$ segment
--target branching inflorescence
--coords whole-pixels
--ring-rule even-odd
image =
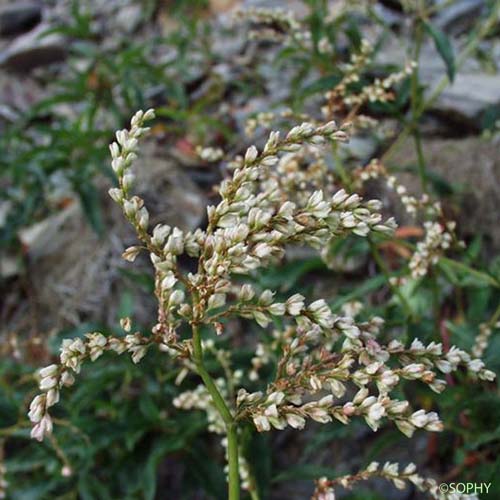
[[[495,377],[480,360],[455,347],[445,352],[441,344],[413,341],[408,347],[395,339],[384,344],[380,338],[384,323],[378,316],[359,324],[350,316],[336,316],[324,299],[308,302],[300,293],[278,301],[273,290],[257,290],[241,278],[282,259],[289,245],[299,244],[321,249],[337,238],[349,235],[391,234],[395,228],[394,220],[383,220],[377,200],[363,201],[360,196],[341,190],[328,195],[319,187],[306,195],[294,192],[297,184],[283,183],[273,172],[291,155],[335,141],[347,141],[347,129],[332,122],[320,125],[305,122],[293,128],[283,137],[277,132],[271,132],[262,150],[252,146],[229,164],[233,176],[220,183],[220,203],[207,208],[208,226],[188,233],[161,223],[150,231],[148,211],[142,199],[131,192],[135,177],[132,170],[140,138],[149,130],[143,124],[154,117],[153,111],[139,112],[132,118],[130,130],[119,131],[110,147],[113,168],[120,183],[109,192],[136,231],[140,243],[125,250],[123,257],[132,262],[141,251],[148,252],[155,271],[155,294],[158,301],[158,318],[150,334],[132,333],[130,319],[121,321],[125,336],[107,336],[97,332],[63,342],[59,363],[40,369],[40,393],[31,403],[29,416],[34,425],[31,436],[40,440],[53,431],[49,409],[58,402],[61,388],[72,385],[84,361],[95,361],[106,351],[129,354],[137,364],[153,344],[180,363],[179,384],[188,372],[197,372],[203,383],[197,389],[180,394],[174,401],[176,408],[206,410],[210,430],[224,436],[228,462],[229,498],[238,499],[241,475],[244,487],[251,488],[250,469],[238,446],[240,427],[245,420],[253,423],[259,432],[290,427],[302,429],[308,420],[325,423],[335,420],[347,425],[354,417],[362,417],[375,432],[384,418],[392,421],[408,437],[417,429],[440,431],[443,426],[436,412],[412,409],[407,401],[393,398],[390,393],[404,380],[418,380],[439,393],[447,383],[438,376],[463,368],[473,379],[491,380]],[[274,333],[275,340],[270,350],[258,345],[247,374],[231,369],[231,353],[215,347],[212,339],[201,339],[208,327],[222,336],[226,320],[232,316],[252,320],[265,329],[278,318],[282,327]],[[400,481],[407,479],[418,485],[428,485],[407,467],[400,479],[394,464],[380,470],[374,466],[359,474],[362,479],[376,473]],[[275,368],[274,381],[250,393],[243,385],[259,382],[259,369],[271,362]],[[213,379],[203,360],[213,353],[223,369],[224,376]],[[185,272],[177,261],[182,254],[197,260],[197,272]],[[179,330],[189,324],[192,334],[188,340],[180,340]],[[318,484],[318,491],[327,490],[333,485],[322,479]]]
[[[407,483],[413,484],[419,491],[427,493],[430,498],[441,500],[448,496],[440,491],[437,482],[433,479],[421,477],[416,471],[416,465],[410,462],[403,470],[399,470],[399,464],[387,462],[382,466],[377,462],[371,462],[367,468],[361,471],[356,474],[343,476],[332,480],[324,478],[319,479],[316,483],[316,490],[311,500],[336,500],[334,486],[340,486],[344,488],[351,489],[356,483],[376,477],[391,481],[399,489],[405,489]],[[476,495],[469,495],[466,497],[470,500],[477,499]],[[449,498],[460,498],[459,494],[448,495]]]

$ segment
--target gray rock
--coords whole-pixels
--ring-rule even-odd
[[[0,7],[0,36],[10,36],[18,34],[31,29],[41,21],[42,13],[41,5],[34,2],[17,2]]]
[[[40,24],[33,30],[17,38],[4,50],[0,54],[0,65],[12,70],[22,72],[30,71],[33,68],[61,61],[66,57],[66,49],[64,37],[58,34],[53,33],[46,36],[42,35],[51,27],[46,24]]]
[[[126,33],[132,33],[136,31],[140,24],[143,19],[143,8],[138,4],[131,4],[123,7],[119,9],[115,20],[115,24],[117,28],[122,30]]]
[[[482,115],[490,107],[500,104],[500,75],[487,73],[482,70],[478,62],[469,58],[457,74],[453,83],[447,86],[434,103],[430,109],[456,120],[462,120],[464,124],[472,128],[479,128]],[[423,46],[419,63],[419,74],[421,82],[426,86],[426,96],[430,95],[437,84],[446,73],[446,68],[441,58],[437,55],[436,50],[431,42]],[[377,57],[377,61],[382,64],[403,64],[406,59],[404,45],[395,38],[380,53]]]
[[[493,254],[497,254],[500,249],[500,226],[498,222],[498,202],[500,198],[500,158],[498,154],[498,139],[488,140],[478,137],[469,137],[457,139],[423,139],[423,149],[428,169],[459,189],[460,197],[460,212],[455,212],[459,232],[467,237],[482,234],[485,238],[485,249]],[[417,164],[417,158],[413,141],[408,138],[391,159],[391,164],[401,167]],[[420,184],[418,178],[412,174],[398,174],[398,180],[406,186],[411,194],[420,193]],[[403,225],[406,215],[402,212],[397,214],[397,220]],[[457,209],[456,204],[453,209]]]
[[[363,162],[365,162],[371,159],[375,153],[377,149],[377,142],[374,137],[368,136],[353,136],[348,143],[342,145],[341,150],[345,155],[347,157],[354,158]]]
[[[486,3],[484,0],[459,0],[454,2],[449,6],[443,9],[435,18],[435,24],[442,30],[452,35],[460,35],[468,32],[477,22],[479,15],[484,8]]]
[[[373,7],[374,10],[377,15],[386,22],[388,26],[395,27],[399,25],[405,20],[403,13],[391,9],[377,2]]]
[[[432,107],[440,112],[456,114],[458,118],[467,118],[477,126],[482,115],[490,106],[494,106],[500,104],[500,75],[493,75],[477,73],[473,74],[458,74],[455,79],[454,83],[445,89],[434,106]]]

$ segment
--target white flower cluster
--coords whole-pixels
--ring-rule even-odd
[[[177,408],[185,410],[190,410],[195,409],[204,411],[206,413],[208,424],[208,430],[214,433],[223,435],[225,432],[225,427],[224,422],[213,403],[211,396],[204,385],[198,385],[193,391],[186,391],[174,398],[173,405]],[[217,386],[219,391],[224,398],[228,396],[227,392],[226,381],[224,378],[219,378],[214,381]]]
[[[277,163],[276,168],[268,171],[266,176],[261,183],[261,188],[263,191],[272,189],[280,191],[281,196],[294,202],[303,207],[313,192],[320,189],[324,192],[332,195],[338,190],[333,173],[330,168],[325,158],[323,150],[313,146],[306,146],[296,152],[284,154]]]
[[[420,278],[425,276],[431,266],[437,264],[444,251],[450,248],[453,238],[453,233],[455,226],[455,222],[449,222],[444,226],[437,222],[427,221],[424,223],[425,235],[424,240],[417,243],[417,247],[410,260],[409,267],[413,278]]]
[[[265,112],[261,112],[256,114],[250,118],[247,119],[245,125],[245,136],[249,137],[253,136],[256,130],[259,126],[267,129],[271,127],[276,118],[276,114],[272,112],[267,111]]]
[[[208,162],[216,162],[222,159],[224,155],[224,151],[220,148],[208,147],[202,147],[198,146],[196,149],[196,152],[201,159]]]
[[[217,327],[217,323],[206,313],[224,307],[231,285],[229,279],[232,272],[247,273],[282,255],[286,244],[298,242],[320,247],[333,236],[350,232],[364,236],[370,231],[389,232],[393,227],[392,220],[385,224],[375,211],[380,205],[373,201],[363,206],[359,197],[340,191],[329,200],[325,199],[322,190],[313,192],[302,207],[273,196],[272,191],[258,192],[260,176],[265,176],[266,170],[277,163],[281,152],[296,151],[304,143],[318,144],[329,140],[346,140],[346,133],[333,122],[318,126],[307,123],[295,127],[281,140],[278,132],[272,132],[261,153],[253,146],[248,149],[244,158],[237,158],[233,164],[234,170],[232,179],[224,181],[220,188],[221,202],[215,207],[208,207],[209,225],[207,230],[184,234],[180,229],[159,224],[149,234],[149,214],[142,199],[130,193],[134,178],[131,166],[136,157],[138,139],[148,130],[142,123],[154,116],[154,111],[140,111],[132,117],[130,130],[122,130],[116,133],[117,142],[111,143],[112,166],[118,177],[119,186],[110,190],[110,195],[122,208],[127,219],[131,222],[144,246],[129,247],[122,256],[132,262],[144,247],[148,250],[155,268],[155,292],[159,302],[158,323],[153,330],[153,337],[146,339],[137,334],[126,336],[124,340],[107,338],[100,334],[89,334],[86,339],[64,340],[61,355],[61,366],[53,365],[43,370],[40,387],[45,392],[35,398],[30,409],[30,417],[34,424],[33,436],[40,439],[52,430],[52,422],[46,410],[58,401],[60,387],[74,383],[71,371],[78,373],[82,362],[86,358],[97,359],[105,349],[131,353],[135,362],[140,360],[152,339],[163,346],[163,350],[182,349],[176,342],[175,328],[182,319],[209,322]],[[292,298],[284,305],[271,305],[273,294],[266,290],[255,304],[248,304],[253,318],[263,326],[269,322],[270,316],[283,314],[286,308],[293,312],[296,308]],[[177,257],[184,253],[199,258],[199,271],[184,277],[177,267]],[[308,314],[316,315],[320,320],[324,310],[322,301],[310,305]],[[192,305],[185,302],[185,289],[195,296]],[[124,328],[129,329],[130,325],[126,322]]]
[[[373,46],[368,40],[362,40],[361,46],[359,52],[351,55],[350,61],[342,66],[343,76],[340,82],[332,89],[325,94],[326,103],[322,109],[323,115],[329,117],[344,110],[345,107],[358,109],[367,102],[386,102],[394,99],[394,94],[391,89],[412,74],[417,65],[413,61],[406,64],[401,71],[393,73],[382,79],[377,78],[371,83],[362,87],[360,90],[354,90],[353,84],[357,84],[360,80],[363,72],[371,62],[373,51]]]
[[[424,193],[418,198],[408,193],[407,187],[398,182],[396,176],[388,174],[387,170],[380,160],[376,159],[372,159],[369,164],[362,168],[358,169],[354,172],[354,176],[361,182],[356,186],[360,188],[362,184],[370,180],[384,178],[388,188],[397,194],[407,213],[412,217],[416,217],[419,211],[423,211],[427,217],[437,217],[442,216],[442,208],[440,202],[432,199],[428,194]]]
[[[500,329],[500,321],[496,322],[495,321],[487,323],[483,323],[479,325],[479,332],[475,340],[474,345],[471,351],[474,357],[481,358],[486,350],[488,346],[490,338],[494,329]]]
[[[408,194],[406,186],[397,183],[397,180],[395,176],[387,176],[387,185],[390,189],[394,190],[399,197],[405,209],[408,214],[415,217],[419,209],[427,209],[427,214],[433,216],[438,216],[442,214],[442,209],[439,201],[432,201],[427,193],[423,193],[419,199],[412,195]]]
[[[390,89],[410,76],[417,66],[417,62],[411,61],[405,65],[405,66],[401,71],[393,73],[382,79],[376,78],[373,83],[363,88],[361,92],[356,95],[352,94],[346,97],[344,101],[348,106],[360,105],[368,101],[371,102],[386,102],[394,99],[394,94]]]
[[[436,480],[429,478],[424,478],[417,473],[417,468],[414,463],[410,463],[401,470],[398,463],[387,462],[382,466],[377,462],[372,462],[363,470],[355,474],[342,476],[331,480],[325,477],[321,478],[316,481],[316,488],[312,500],[335,500],[335,486],[341,486],[350,490],[357,483],[361,481],[365,481],[376,477],[385,479],[392,482],[396,488],[401,490],[405,489],[407,484],[411,483],[420,491],[429,495],[429,497],[438,500],[458,500],[467,498],[469,500],[477,500],[477,495],[462,495],[458,493],[445,493],[441,491]]]
[[[122,338],[105,336],[97,332],[86,334],[86,338],[64,339],[62,345],[60,355],[60,365],[53,364],[39,370],[39,387],[42,393],[36,396],[31,403],[28,416],[34,425],[30,435],[41,442],[46,434],[51,434],[53,425],[48,409],[58,403],[61,388],[73,385],[75,380],[73,373],[78,374],[84,361],[88,360],[95,361],[106,351],[113,351],[119,354],[130,352],[134,363],[138,363],[145,354],[151,340],[143,337],[139,333],[129,334]]]
[[[364,237],[373,232],[384,234],[394,232],[394,220],[382,221],[380,201],[364,201],[356,194],[349,194],[343,189],[328,193],[313,184],[326,174],[320,161],[316,161],[318,171],[304,177],[296,170],[284,183],[280,179],[286,170],[295,171],[289,164],[298,160],[305,146],[347,140],[346,128],[331,122],[321,125],[305,122],[293,128],[283,137],[272,131],[261,151],[253,145],[231,163],[232,176],[219,184],[220,203],[207,208],[208,226],[188,233],[161,223],[149,229],[149,214],[142,199],[131,194],[134,177],[131,167],[136,155],[138,138],[145,133],[144,121],[154,116],[153,110],[133,116],[130,130],[118,131],[116,141],[110,147],[119,186],[109,191],[135,229],[142,245],[125,249],[124,258],[132,262],[141,250],[148,251],[155,271],[155,294],[158,301],[158,320],[149,336],[131,332],[130,319],[122,320],[125,337],[108,337],[96,332],[80,338],[63,341],[59,362],[40,370],[40,393],[31,403],[29,416],[34,425],[31,436],[39,440],[52,431],[52,420],[47,410],[59,401],[60,388],[72,385],[85,359],[96,360],[106,351],[128,352],[137,364],[153,343],[180,362],[179,384],[191,370],[202,378],[204,385],[178,395],[173,404],[179,408],[204,410],[207,414],[210,430],[220,434],[227,433],[227,456],[238,457],[237,442],[240,420],[251,420],[259,431],[304,427],[308,419],[323,423],[337,420],[345,424],[358,415],[375,431],[384,419],[392,420],[402,432],[409,436],[417,429],[439,431],[443,427],[437,413],[411,409],[408,402],[391,398],[390,394],[402,380],[419,380],[440,393],[447,383],[437,376],[437,372],[449,373],[462,367],[475,379],[492,380],[494,373],[485,369],[483,362],[454,347],[443,353],[442,345],[433,342],[426,346],[416,339],[408,348],[395,339],[383,346],[378,339],[384,321],[377,317],[357,324],[353,317],[360,306],[354,303],[346,316],[335,315],[325,300],[321,299],[308,303],[300,293],[279,300],[273,290],[257,290],[241,278],[281,258],[289,244],[305,244],[321,250],[334,238],[351,234]],[[259,346],[251,362],[250,378],[258,382],[260,368],[271,361],[276,361],[276,377],[263,391],[250,393],[241,387],[235,399],[235,384],[243,385],[243,373],[231,371],[230,351],[216,349],[213,342],[203,340],[203,328],[210,327],[219,335],[224,332],[224,321],[232,317],[240,317],[254,321],[263,328],[275,321],[282,326],[270,346]],[[428,225],[428,234],[418,249],[419,261],[414,269],[419,269],[445,248],[448,233]],[[212,351],[225,376],[214,381],[204,363],[204,354]],[[186,255],[198,261],[197,271],[186,272],[177,264],[180,255]],[[183,323],[191,326],[192,338],[180,342],[176,332]],[[241,456],[240,473],[245,484],[250,487],[250,468]],[[238,477],[233,466],[229,471],[231,477]],[[304,194],[293,197],[303,187]],[[234,274],[240,275],[237,283],[233,278]]]
[[[241,9],[237,10],[234,15],[234,20],[238,22],[248,22],[253,26],[249,33],[249,38],[253,39],[279,42],[284,41],[289,41],[292,35],[300,35],[300,25],[294,15],[293,11],[279,8],[275,8],[255,7],[256,8]]]
[[[385,347],[377,342],[376,337],[383,322],[377,318],[368,323],[355,324],[350,317],[335,317],[324,303],[320,305],[321,316],[311,316],[302,301],[302,307],[296,310],[298,329],[280,337],[282,356],[278,363],[277,376],[266,392],[249,393],[243,389],[239,390],[238,398],[239,418],[251,417],[259,431],[268,431],[272,428],[282,429],[288,425],[294,428],[302,428],[308,418],[324,423],[335,419],[347,425],[352,416],[361,416],[373,430],[377,430],[383,417],[393,421],[404,434],[411,436],[416,429],[442,431],[442,424],[436,413],[422,410],[412,411],[408,402],[391,399],[388,394],[396,388],[401,379],[421,381],[437,392],[441,392],[447,386],[445,380],[437,378],[437,371],[447,374],[464,366],[471,377],[486,380],[494,380],[494,373],[484,368],[484,363],[479,359],[472,359],[466,352],[454,347],[444,354],[441,344],[432,342],[426,346],[418,340],[414,340],[409,348],[394,339]],[[335,399],[340,400],[347,394],[349,385],[358,386],[358,391],[350,401],[334,404]],[[254,368],[262,366],[270,357],[270,353],[264,350],[265,358],[257,352],[252,361]],[[345,338],[339,352],[333,348],[332,339]],[[371,392],[374,385],[378,390],[378,395]],[[310,401],[319,395],[320,399]]]

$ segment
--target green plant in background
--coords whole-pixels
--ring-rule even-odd
[[[118,38],[117,43],[105,45],[92,28],[93,18],[74,2],[72,12],[72,22],[49,30],[44,35],[56,33],[73,40],[70,46],[67,67],[64,72],[50,87],[50,95],[40,101],[8,127],[0,139],[0,148],[7,153],[0,160],[3,181],[0,192],[2,199],[8,203],[8,213],[0,231],[0,247],[16,246],[19,230],[41,220],[66,205],[67,198],[76,194],[92,227],[102,236],[104,228],[96,179],[102,173],[115,182],[115,177],[104,161],[103,148],[114,130],[120,126],[131,112],[154,99],[165,103],[161,113],[172,121],[165,122],[164,131],[174,136],[183,135],[195,122],[201,142],[206,131],[216,121],[202,112],[212,102],[205,97],[193,103],[188,93],[188,85],[210,66],[209,35],[208,24],[201,25],[195,18],[180,15],[178,28],[165,37],[157,36],[130,44],[126,38]]]

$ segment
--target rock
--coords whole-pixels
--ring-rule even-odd
[[[22,269],[21,262],[19,258],[15,256],[9,255],[0,255],[0,277],[4,279],[12,278],[13,277],[19,275]]]
[[[170,159],[157,156],[152,146],[145,144],[142,149],[141,157],[137,162],[138,167],[136,171],[137,177],[135,191],[144,198],[146,204],[150,210],[160,221],[177,226],[184,230],[193,230],[200,226],[206,215],[206,208],[207,202],[204,194],[196,185],[185,170],[177,167]]]
[[[2,37],[15,35],[31,29],[41,21],[42,13],[41,6],[39,3],[31,2],[17,2],[0,7],[0,35]]]
[[[120,8],[116,16],[114,25],[119,29],[126,33],[132,33],[136,31],[140,24],[143,19],[143,8],[138,4],[131,4]]]
[[[459,209],[456,215],[458,231],[463,235],[472,237],[479,234],[484,235],[486,248],[494,253],[500,251],[500,227],[498,223],[498,202],[500,198],[500,157],[498,153],[499,143],[494,140],[486,140],[479,137],[468,137],[457,139],[423,139],[423,148],[426,161],[429,171],[439,175],[452,185],[458,188],[459,196]],[[409,138],[391,159],[391,164],[400,167],[417,164],[417,159],[413,141]],[[418,193],[420,189],[420,184],[416,175],[406,174],[397,175],[399,181],[406,185],[411,193]],[[398,219],[404,218],[403,213]]]
[[[452,3],[441,11],[435,18],[435,23],[438,28],[454,36],[461,35],[469,32],[471,28],[475,25],[481,12],[485,7],[486,2],[483,0],[459,0]]]
[[[376,3],[373,7],[376,14],[386,22],[388,26],[392,27],[396,27],[400,25],[404,20],[404,16],[402,11],[394,10],[389,7],[387,7],[380,3]]]
[[[457,74],[453,84],[447,87],[442,93],[432,108],[433,109],[446,114],[451,118],[456,118],[460,119],[467,118],[479,128],[480,120],[483,114],[488,108],[500,104],[500,75],[492,75],[481,73],[476,73],[472,74]]]
[[[66,57],[66,45],[64,39],[61,35],[54,33],[44,36],[42,35],[51,27],[46,24],[41,24],[33,30],[17,38],[4,50],[0,54],[0,65],[12,70],[22,72],[30,71],[33,68],[61,61]]]
[[[368,136],[352,136],[348,143],[341,145],[341,151],[349,158],[353,158],[359,160],[364,163],[371,159],[375,153],[377,149],[377,142],[374,137]]]
[[[68,220],[72,220],[77,217],[80,211],[79,204],[74,200],[68,206],[59,212],[44,219],[28,227],[24,228],[19,231],[19,238],[27,254],[33,258],[39,258],[53,253],[65,246],[68,242],[65,229]]]
[[[0,92],[2,107],[1,115],[6,119],[9,115],[13,118],[20,113],[27,112],[39,101],[49,95],[49,90],[40,82],[31,75],[24,75],[22,81],[22,86],[20,83],[19,75],[0,70]],[[8,109],[11,110],[10,114]]]
[[[109,179],[102,177],[95,181],[101,195],[102,212],[106,230],[103,236],[99,238],[90,226],[79,203],[76,201],[22,235],[23,240],[28,246],[27,259],[33,293],[44,316],[39,318],[40,328],[61,328],[69,324],[76,325],[81,323],[82,319],[91,317],[96,321],[111,325],[117,320],[122,297],[134,276],[152,276],[150,261],[146,254],[142,256],[132,265],[123,261],[121,254],[127,246],[137,241],[135,233],[124,217],[122,211],[108,196]],[[204,193],[194,184],[189,175],[172,160],[158,156],[159,152],[152,142],[146,142],[141,146],[141,155],[137,161],[134,191],[144,199],[151,216],[151,227],[160,222],[179,227],[184,230],[193,230],[201,224],[206,216],[206,201]],[[140,323],[146,324],[155,313],[156,305],[149,293],[144,293],[140,286],[133,286],[134,318]],[[7,263],[0,262],[8,272]]]
[[[457,74],[453,84],[449,84],[434,103],[430,109],[439,113],[455,122],[460,121],[462,127],[475,129],[479,129],[483,113],[491,107],[500,104],[500,75],[487,73],[482,70],[478,62],[472,59],[468,59]],[[419,72],[420,80],[426,87],[425,94],[429,96],[437,84],[446,73],[446,69],[442,60],[438,55],[433,44],[429,42],[423,46],[419,63]],[[377,56],[377,62],[381,64],[403,64],[406,59],[404,45],[394,38]]]

